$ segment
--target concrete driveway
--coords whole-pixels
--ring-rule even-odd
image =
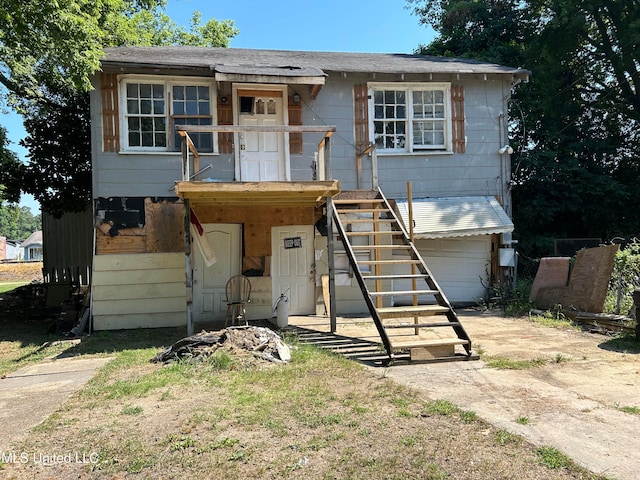
[[[474,350],[484,358],[500,356],[516,360],[546,359],[542,366],[518,370],[501,370],[489,367],[483,360],[440,363],[400,363],[387,367],[380,366],[375,344],[379,340],[370,320],[339,318],[337,335],[306,335],[314,343],[324,345],[368,364],[375,373],[420,390],[428,399],[446,399],[474,413],[498,427],[520,435],[533,444],[555,447],[592,472],[621,480],[640,479],[640,414],[625,413],[621,407],[640,407],[640,354],[610,350],[610,337],[574,330],[543,327],[524,319],[505,318],[499,315],[461,309],[458,314],[473,343]],[[310,331],[328,330],[328,319],[316,317],[315,322],[295,316],[290,322]],[[351,348],[345,338],[358,337]]]
[[[0,379],[0,423],[3,427],[0,431],[0,452],[9,452],[14,444],[27,436],[29,430],[39,424],[55,411],[74,393],[84,386],[87,381],[91,379],[95,371],[107,363],[111,358],[53,358],[41,363],[22,368]]]

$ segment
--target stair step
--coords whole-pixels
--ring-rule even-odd
[[[355,209],[347,208],[343,208],[341,209],[337,209],[339,214],[356,213],[382,213],[389,212],[390,210],[386,208],[353,208]]]
[[[424,328],[430,328],[453,327],[462,325],[460,322],[433,322],[431,323],[411,323],[395,324],[389,325],[385,324],[385,329],[391,329]]]
[[[434,295],[440,292],[436,290],[407,290],[403,291],[392,291],[370,292],[370,296],[400,296],[423,295]]]
[[[345,205],[368,204],[379,204],[384,203],[384,199],[380,198],[360,198],[346,199],[334,198],[332,202],[336,205]]]
[[[376,244],[372,245],[351,245],[352,250],[367,250],[378,249],[382,250],[387,249],[391,250],[394,249],[410,250],[412,246],[408,245],[391,245]]]
[[[411,279],[413,278],[418,279],[422,279],[429,278],[429,275],[425,274],[396,274],[392,275],[363,275],[364,280],[382,280],[407,279]]]
[[[362,232],[358,231],[354,232],[345,232],[347,237],[352,236],[358,236],[383,235],[404,236],[403,232],[395,230],[391,230],[389,231],[366,231]]]
[[[451,339],[415,339],[415,340],[392,342],[392,346],[394,350],[406,349],[410,348],[429,347],[448,346],[457,345],[465,345],[470,344],[468,340],[457,338],[453,338]]]
[[[369,265],[416,265],[422,263],[418,260],[363,260],[358,262],[358,264]]]
[[[448,307],[437,305],[419,305],[415,306],[387,307],[378,308],[377,310],[381,318],[397,318],[410,317],[418,315],[423,316],[429,316],[442,314],[451,311]]]
[[[346,225],[351,224],[361,224],[374,223],[381,224],[385,223],[387,224],[391,223],[395,223],[395,219],[379,218],[374,219],[372,218],[359,218],[355,219],[342,219],[342,223]]]

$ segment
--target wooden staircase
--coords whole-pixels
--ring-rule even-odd
[[[471,341],[453,309],[408,235],[383,193],[379,190],[342,191],[333,201],[331,214],[353,271],[389,358],[394,360],[396,352],[409,351],[412,360],[449,360],[478,358],[472,354]],[[456,353],[456,346],[460,346],[464,353]],[[398,301],[402,298],[411,300]]]

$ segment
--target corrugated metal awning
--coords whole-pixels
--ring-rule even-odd
[[[513,231],[514,226],[511,220],[497,200],[492,196],[474,196],[470,197],[454,197],[413,199],[414,238],[444,238],[477,235],[499,234]],[[396,203],[398,212],[404,224],[408,228],[408,201],[404,199],[397,199]]]

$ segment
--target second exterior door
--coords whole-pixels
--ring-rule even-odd
[[[314,231],[314,226],[294,226],[272,227],[272,259],[271,268],[273,305],[283,293],[289,300],[289,313],[293,315],[309,315],[315,312]]]
[[[239,153],[240,163],[240,181],[288,181],[284,132],[239,132],[238,137],[240,149]],[[283,101],[282,91],[238,90],[238,121],[240,125],[262,127],[280,126],[284,124]]]

